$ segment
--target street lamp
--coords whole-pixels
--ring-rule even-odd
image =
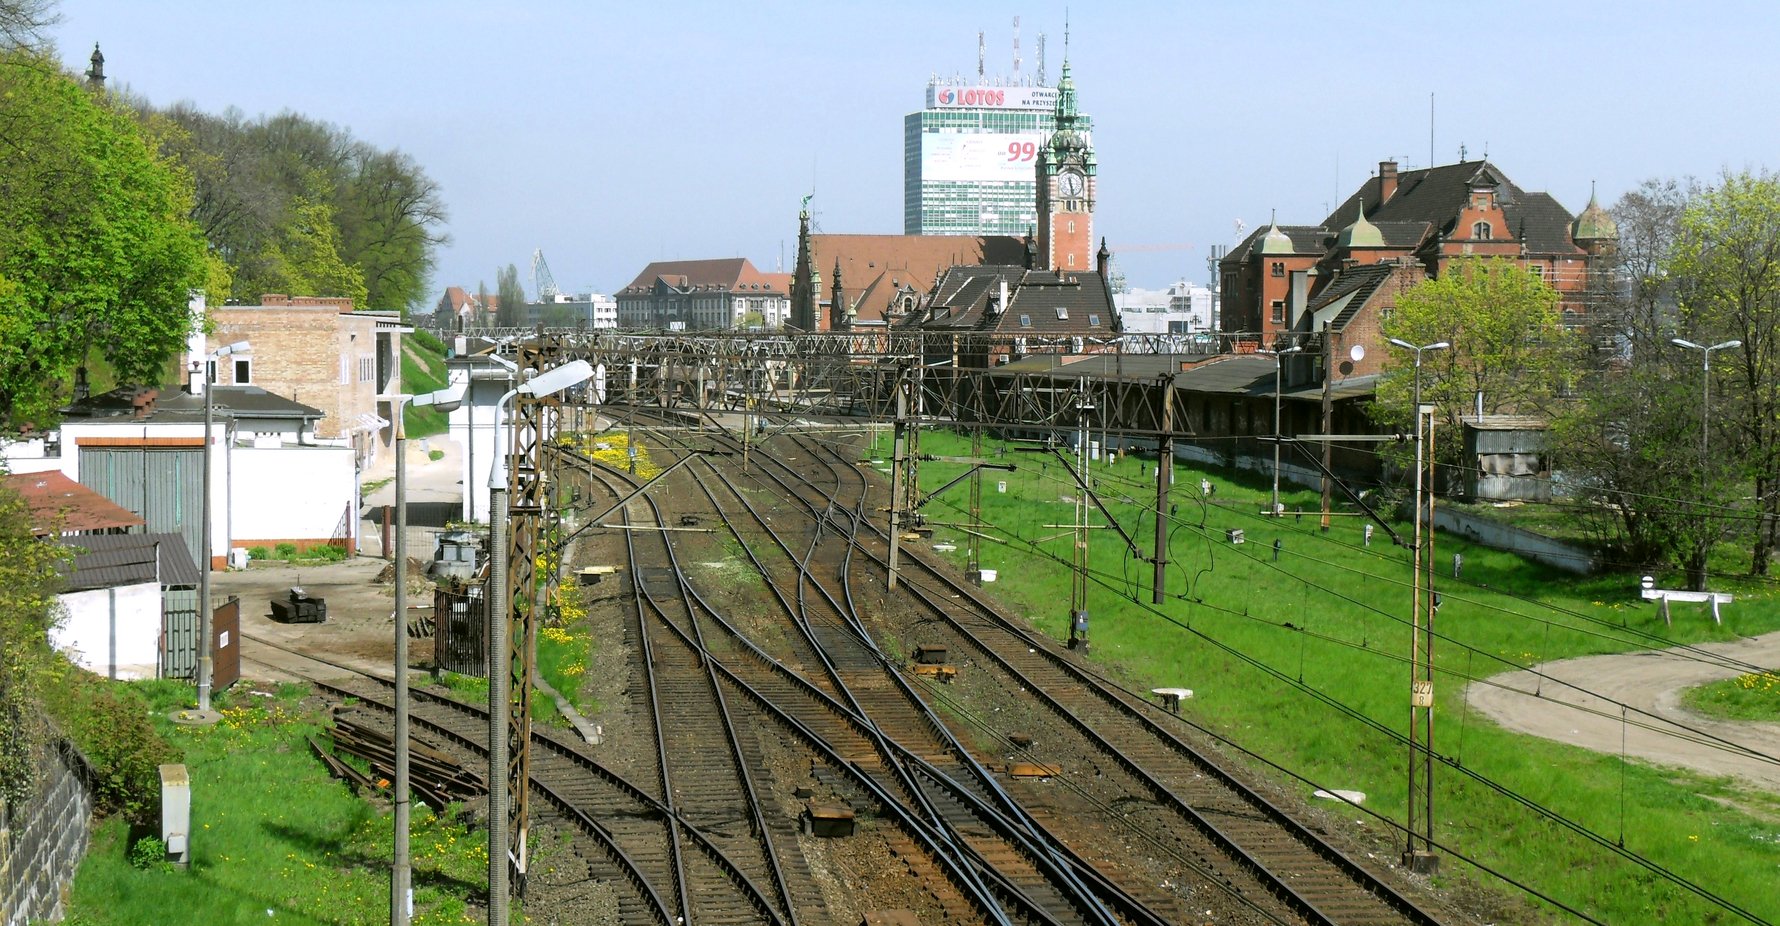
[[[1275,351],[1260,351],[1274,356],[1276,362],[1275,393],[1275,409],[1274,422],[1275,426],[1272,495],[1272,502],[1269,513],[1272,517],[1282,515],[1279,499],[1280,465],[1280,445],[1283,439],[1281,428],[1281,395],[1283,391],[1283,355],[1302,352],[1302,345],[1295,345]]]
[[[198,373],[203,386],[204,403],[203,434],[204,451],[201,462],[202,495],[200,504],[201,534],[199,645],[197,664],[198,680],[198,719],[203,720],[211,715],[211,699],[213,660],[211,641],[212,627],[212,610],[210,577],[213,539],[211,522],[213,394],[211,368],[223,358],[233,355],[247,356],[251,350],[250,342],[244,340],[221,346],[207,354]]]
[[[1741,340],[1732,340],[1709,346],[1705,346],[1680,338],[1673,338],[1671,343],[1684,348],[1700,350],[1703,356],[1702,377],[1703,389],[1700,467],[1701,479],[1704,480],[1708,454],[1708,428],[1710,380],[1709,376],[1711,352],[1719,350],[1739,347],[1743,344]]]
[[[1422,611],[1423,567],[1423,541],[1424,411],[1421,401],[1422,353],[1450,348],[1450,343],[1445,341],[1419,346],[1391,337],[1388,342],[1414,354],[1415,471],[1413,504],[1414,546],[1412,557],[1412,682],[1409,771],[1407,844],[1403,859],[1405,865],[1417,871],[1431,872],[1436,861],[1432,851],[1433,809],[1433,700],[1434,644],[1433,627],[1434,608],[1431,580],[1427,582],[1429,608],[1425,615]],[[1420,785],[1423,849],[1416,849],[1418,809],[1415,794]]]
[[[377,396],[378,400],[390,402],[394,437],[395,469],[395,628],[395,720],[394,841],[391,888],[391,926],[406,926],[412,912],[409,841],[409,816],[410,806],[409,763],[408,652],[406,626],[406,591],[407,571],[404,406],[435,406],[439,411],[449,413],[460,405],[467,390],[467,382],[459,382],[445,389],[419,395],[399,394]]]
[[[507,522],[508,514],[508,466],[502,446],[502,409],[520,394],[540,398],[555,394],[593,377],[593,367],[585,360],[575,360],[541,372],[501,396],[495,405],[494,453],[488,485],[490,492],[490,553],[488,661],[489,694],[488,847],[489,898],[487,908],[487,926],[506,926],[509,895],[508,866],[508,716],[510,699],[507,633],[512,601],[506,587],[508,580]]]

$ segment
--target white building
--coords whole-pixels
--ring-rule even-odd
[[[357,470],[352,446],[316,446],[311,435],[322,411],[251,386],[217,386],[212,389],[211,474],[211,568],[223,568],[229,549],[292,543],[300,549],[332,544],[356,551],[359,518]],[[8,444],[3,450],[8,467],[15,473],[58,471],[146,520],[147,531],[180,535],[195,563],[200,561],[204,442],[202,382],[196,380],[194,392],[115,392],[80,400],[69,408],[59,428],[39,439]]]
[[[1119,312],[1124,332],[1132,334],[1187,334],[1212,330],[1213,293],[1209,288],[1182,280],[1164,290],[1131,289],[1113,296]]]
[[[50,644],[83,668],[116,680],[190,676],[194,660],[199,574],[178,536],[167,534],[117,534],[67,538],[67,544],[77,549],[58,599],[65,614],[49,633]]]

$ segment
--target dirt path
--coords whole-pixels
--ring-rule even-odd
[[[1710,659],[1716,655],[1764,667],[1780,666],[1780,632],[1734,642],[1701,644],[1692,651],[1662,651],[1584,657],[1553,662],[1540,667],[1547,677],[1542,681],[1530,672],[1509,672],[1469,688],[1469,705],[1509,729],[1617,755],[1623,747],[1628,755],[1659,765],[1683,767],[1713,776],[1731,776],[1780,794],[1780,723],[1731,722],[1707,718],[1684,708],[1680,701],[1684,690],[1749,671]],[[1642,721],[1644,727],[1620,723],[1620,708],[1613,701],[1635,708],[1627,716],[1634,723]]]

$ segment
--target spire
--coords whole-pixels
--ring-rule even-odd
[[[92,89],[102,89],[106,78],[103,70],[104,58],[100,50],[99,43],[95,42],[94,50],[90,58],[90,67],[85,73],[88,87]]]
[[[800,221],[796,261],[792,278],[791,290],[790,325],[806,330],[815,330],[821,280],[815,266],[810,231],[810,220],[808,208],[809,197],[805,196],[799,216]]]
[[[854,314],[846,299],[842,279],[842,270],[840,261],[837,255],[832,274],[831,291],[830,329],[837,330],[850,328]]]
[[[1571,227],[1572,239],[1578,243],[1608,239],[1618,239],[1616,224],[1606,210],[1599,206],[1593,181],[1591,181],[1591,193],[1589,202],[1583,211],[1576,217]]]

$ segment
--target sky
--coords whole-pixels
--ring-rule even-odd
[[[986,33],[989,75],[1011,73],[1013,17],[1020,17],[1025,74],[1035,72],[1037,35],[1044,32],[1052,81],[1067,50],[1082,110],[1093,117],[1100,178],[1095,224],[1133,287],[1206,280],[1209,248],[1238,241],[1238,224],[1314,224],[1392,157],[1409,169],[1429,164],[1431,94],[1434,164],[1485,154],[1523,189],[1549,192],[1574,213],[1586,204],[1593,181],[1605,206],[1646,179],[1780,168],[1780,119],[1774,119],[1772,88],[1780,85],[1780,11],[1768,2],[1638,2],[1351,3],[1055,2],[594,2],[451,0],[62,0],[53,38],[70,69],[83,71],[95,40],[103,46],[107,76],[160,105],[185,100],[212,112],[233,106],[249,116],[291,110],[344,126],[371,144],[408,151],[441,186],[450,218],[432,287],[494,285],[496,268],[514,262],[531,293],[530,255],[541,247],[562,290],[614,292],[654,260],[745,256],[767,272],[794,262],[799,201],[807,193],[820,232],[894,234],[902,232],[903,116],[921,108],[930,76],[975,75],[978,31]]]

